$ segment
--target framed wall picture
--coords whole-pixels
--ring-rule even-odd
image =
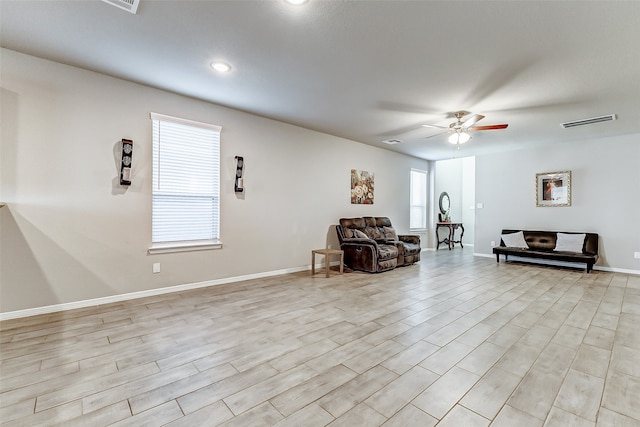
[[[536,173],[536,206],[543,207],[554,207],[571,206],[571,171],[561,171],[557,172]]]
[[[369,172],[352,169],[351,172],[351,204],[374,204],[374,174]]]

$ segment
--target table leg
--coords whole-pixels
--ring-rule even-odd
[[[340,255],[340,274],[344,274],[343,273],[344,267],[343,269],[344,263],[344,252],[341,252]]]
[[[325,267],[326,275],[327,279],[329,276],[330,268],[329,270],[330,264],[330,256],[327,254],[325,254]]]
[[[315,273],[315,251],[312,251],[312,255],[311,270],[311,275],[313,276]]]
[[[454,233],[454,227],[451,225],[449,225],[449,239],[448,244],[449,250],[452,250],[454,243],[453,245]]]

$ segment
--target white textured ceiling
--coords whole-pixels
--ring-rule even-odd
[[[136,16],[98,0],[70,1],[1,0],[0,4],[1,44],[5,48],[126,79],[361,142],[428,159],[440,159],[486,153],[538,144],[573,143],[588,139],[640,132],[640,1],[329,1],[311,0],[303,6],[292,6],[282,1],[175,1],[141,0]],[[487,116],[479,125],[509,123],[508,130],[473,132],[473,139],[456,153],[443,135],[425,139],[439,130],[422,127],[423,123],[449,125],[451,113],[461,109]],[[619,120],[563,130],[561,122],[617,113]],[[232,73],[221,77],[208,68],[213,59],[222,59],[234,66]],[[404,141],[391,147],[380,141],[391,138]]]

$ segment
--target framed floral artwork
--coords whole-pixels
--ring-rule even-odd
[[[563,171],[559,172],[536,173],[536,205],[541,207],[550,206],[554,207],[563,206],[571,206],[571,171]]]
[[[351,204],[374,204],[374,174],[366,171],[360,171],[352,168],[351,173]]]

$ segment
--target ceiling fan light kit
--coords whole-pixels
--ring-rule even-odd
[[[390,139],[386,140],[383,140],[382,143],[390,145],[393,145],[401,143],[402,141],[398,139]]]
[[[450,132],[451,132],[448,138],[448,142],[455,145],[463,144],[467,142],[471,139],[471,133],[468,131],[479,131],[504,129],[508,127],[508,124],[501,124],[481,126],[476,126],[474,125],[485,117],[484,115],[474,114],[464,111],[458,111],[453,114],[457,121],[450,123],[448,127],[439,125],[425,124],[421,126],[426,127],[445,129]],[[427,137],[428,138],[439,135],[446,132],[443,132]],[[464,116],[468,116],[465,121],[461,121]]]
[[[460,130],[455,130],[457,131],[449,136],[448,141],[452,144],[458,145],[459,144],[463,144],[469,141],[471,138],[470,134],[467,133]]]
[[[231,66],[227,63],[222,61],[215,61],[210,64],[211,68],[215,70],[216,71],[223,73],[229,72],[231,70]]]

